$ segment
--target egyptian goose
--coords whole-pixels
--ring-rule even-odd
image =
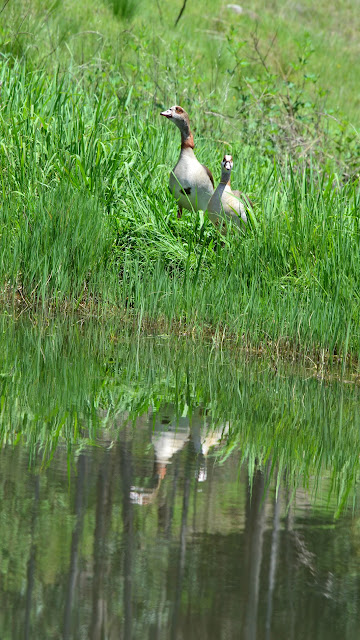
[[[189,116],[183,108],[179,106],[174,106],[167,110],[160,113],[173,122],[180,129],[181,137],[181,150],[179,160],[170,175],[169,184],[170,190],[178,202],[178,217],[181,217],[183,208],[196,211],[200,209],[206,210],[209,200],[214,192],[214,182],[213,177],[209,169],[198,161],[194,153],[194,140],[190,128]]]
[[[233,160],[231,155],[225,155],[221,163],[222,167],[221,180],[210,200],[207,207],[210,220],[217,226],[225,214],[225,219],[230,220],[239,227],[241,226],[240,218],[243,223],[247,223],[247,218],[244,205],[240,198],[244,199],[244,195],[241,191],[231,189],[230,180],[231,173],[233,166]]]

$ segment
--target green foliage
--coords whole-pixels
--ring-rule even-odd
[[[60,2],[47,9],[34,2],[26,13],[23,3],[16,3],[19,18],[25,21],[39,46],[29,54],[25,31],[14,37],[10,22],[4,23],[2,37],[6,45],[1,62],[0,146],[2,205],[0,212],[0,259],[1,297],[4,302],[20,300],[29,307],[96,309],[99,314],[113,310],[147,330],[156,321],[165,331],[180,330],[201,335],[227,335],[249,346],[269,345],[289,351],[341,356],[345,365],[349,352],[356,358],[360,350],[359,321],[359,192],[355,180],[358,138],[352,130],[325,117],[324,95],[311,68],[315,54],[308,36],[284,73],[277,71],[271,52],[265,52],[256,32],[246,38],[234,27],[217,20],[218,49],[201,35],[197,47],[177,34],[191,30],[185,12],[177,30],[166,29],[167,48],[160,37],[169,13],[160,14],[156,33],[149,35],[146,2],[130,28],[121,31],[106,2],[98,7],[98,20],[107,25],[106,37],[98,32],[77,32],[76,20],[90,23],[90,4],[85,5],[82,17]],[[168,173],[179,153],[178,131],[159,117],[159,111],[176,100],[187,105],[195,131],[198,157],[210,167],[218,181],[223,150],[230,150],[236,161],[232,181],[256,202],[244,234],[230,228],[222,239],[204,214],[185,213],[181,220],[176,219],[176,204],[167,190]]]
[[[124,19],[128,19],[134,16],[135,12],[139,10],[141,3],[137,0],[107,0],[112,8],[114,15]]]

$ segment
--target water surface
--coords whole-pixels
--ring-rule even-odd
[[[357,639],[360,609],[360,526],[357,483],[360,445],[359,393],[355,385],[317,379],[316,372],[280,370],[266,363],[236,357],[232,350],[183,342],[172,344],[164,338],[119,339],[106,331],[54,325],[38,327],[3,324],[1,352],[0,553],[0,638],[177,639]]]

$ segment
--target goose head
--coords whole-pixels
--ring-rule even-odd
[[[173,122],[180,130],[183,136],[186,137],[190,134],[190,124],[189,117],[187,113],[181,106],[176,105],[160,113],[160,115],[164,116]]]
[[[225,155],[221,163],[222,169],[222,175],[221,182],[226,182],[226,183],[230,181],[230,177],[233,166],[233,160],[231,155]]]
[[[230,174],[233,167],[233,159],[231,155],[225,155],[221,163],[222,167],[222,171]]]

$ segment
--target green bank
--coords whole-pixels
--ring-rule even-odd
[[[354,110],[358,97],[352,87],[351,61],[356,54],[356,45],[341,28],[334,39],[334,64],[349,64],[347,73],[327,87],[324,43],[334,18],[319,4],[317,21],[310,6],[300,18],[285,18],[292,40],[286,35],[284,10],[278,11],[276,21],[269,8],[260,20],[247,12],[238,16],[214,5],[213,16],[189,3],[175,28],[178,11],[160,3],[103,3],[82,8],[58,2],[46,11],[35,2],[28,9],[21,2],[6,5],[3,12],[1,74],[1,154],[0,271],[2,304],[15,310],[48,315],[58,312],[102,319],[116,316],[141,333],[153,330],[230,339],[241,347],[270,349],[284,352],[357,363],[359,351],[359,237],[358,140]],[[179,143],[176,132],[160,120],[159,111],[177,101],[187,106],[194,129],[198,158],[211,167],[218,181],[221,157],[226,149],[235,157],[233,182],[255,201],[248,227],[243,235],[232,230],[222,239],[203,214],[189,212],[177,221],[176,206],[167,189],[168,175],[177,158]],[[350,30],[352,14],[345,2],[337,6]],[[286,55],[290,64],[279,63]]]

